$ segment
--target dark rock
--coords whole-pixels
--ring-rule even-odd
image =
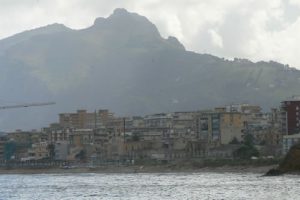
[[[291,148],[280,165],[278,169],[284,172],[296,172],[300,171],[300,144],[297,144],[291,147]]]
[[[265,175],[266,176],[276,176],[281,175],[285,173],[292,173],[299,172],[300,170],[300,144],[295,144],[297,145],[292,146],[282,162],[280,163],[279,167],[274,169],[270,169]]]
[[[271,169],[263,176],[276,176],[283,175],[283,172],[281,170],[277,169],[273,169],[275,168]]]

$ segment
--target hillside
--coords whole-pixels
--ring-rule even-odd
[[[117,9],[107,18],[98,18],[91,27],[80,30],[72,30],[60,24],[55,24],[28,31],[0,40],[0,98],[12,102],[31,102],[52,100],[57,102],[57,106],[30,109],[26,110],[5,111],[0,114],[0,127],[6,129],[39,127],[55,120],[58,112],[73,111],[80,108],[90,109],[107,108],[119,114],[126,114],[130,115],[183,110],[196,110],[226,104],[238,102],[244,102],[262,105],[266,109],[273,106],[278,106],[281,100],[289,96],[300,93],[300,71],[275,62],[259,62],[255,63],[248,60],[238,59],[231,61],[205,54],[199,54],[185,50],[184,46],[175,37],[162,38],[156,27],[147,18],[123,9]]]

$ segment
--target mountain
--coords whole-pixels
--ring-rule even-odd
[[[268,62],[253,62],[243,59],[236,59],[232,61],[206,54],[199,54],[185,50],[184,46],[174,37],[162,38],[156,27],[146,18],[137,14],[128,12],[124,9],[117,9],[108,18],[97,18],[92,26],[81,30],[73,30],[60,24],[55,24],[28,31],[0,40],[0,103],[4,105],[6,101],[17,102],[56,101],[56,106],[1,111],[0,116],[0,129],[29,128],[38,127],[57,120],[57,113],[75,111],[82,108],[92,110],[102,108],[107,108],[121,115],[131,115],[184,110],[198,110],[231,103],[245,103],[258,104],[267,109],[279,105],[280,101],[290,96],[300,93],[300,71],[272,61]]]

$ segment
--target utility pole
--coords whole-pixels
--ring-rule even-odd
[[[167,134],[168,142],[168,160],[170,163],[172,153],[172,149],[170,148],[172,148],[171,145],[171,137],[170,139],[171,135],[171,127],[169,124],[168,131],[168,136]]]
[[[96,130],[97,126],[97,110],[95,110],[94,115],[94,127]]]
[[[93,130],[94,134],[93,142],[95,145],[95,137],[97,133],[97,110],[95,110],[94,113],[94,132]]]
[[[123,121],[123,133],[124,131],[123,136],[123,141],[125,144],[125,140],[126,126],[126,119],[124,116]]]

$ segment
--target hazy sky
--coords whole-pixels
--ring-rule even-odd
[[[297,58],[300,51],[300,0],[184,0],[0,0],[0,39],[19,32],[52,23],[57,22],[76,29],[83,28],[91,25],[96,17],[106,17],[112,13],[115,8],[125,8],[131,12],[135,12],[145,16],[155,24],[156,24],[163,37],[170,35],[176,36],[185,46],[189,50],[201,53],[210,53],[221,57],[232,58],[236,57],[247,58],[255,61],[260,60],[273,60],[288,64],[294,67],[300,68],[300,59]]]

